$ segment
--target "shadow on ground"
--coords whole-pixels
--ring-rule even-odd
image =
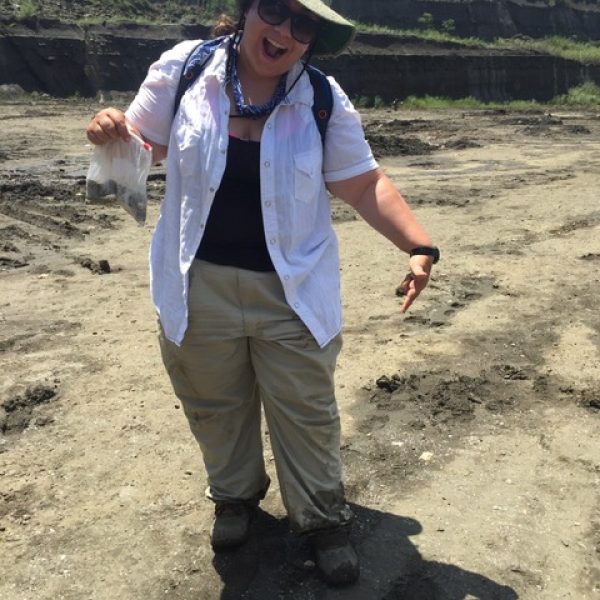
[[[515,600],[519,597],[512,588],[454,565],[425,561],[409,538],[420,533],[422,528],[416,520],[358,506],[352,505],[356,518],[352,538],[361,560],[361,578],[357,584],[348,588],[332,589],[319,582],[306,539],[290,534],[286,518],[279,520],[260,510],[254,522],[251,539],[245,546],[233,552],[215,554],[213,564],[223,583],[220,600],[395,600]]]

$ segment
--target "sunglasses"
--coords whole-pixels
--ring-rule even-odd
[[[319,29],[319,21],[309,17],[309,16],[291,11],[289,7],[281,0],[259,0],[257,11],[260,18],[266,23],[273,26],[277,26],[283,23],[289,18],[291,22],[290,29],[292,37],[301,44],[310,44],[314,42],[317,37]]]

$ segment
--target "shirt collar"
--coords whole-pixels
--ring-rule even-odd
[[[214,51],[213,57],[206,66],[204,70],[204,78],[215,80],[221,85],[225,86],[227,79],[226,69],[227,63],[228,49],[230,38],[230,36],[226,36],[222,42]]]

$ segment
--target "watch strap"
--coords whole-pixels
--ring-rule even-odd
[[[414,248],[410,252],[410,256],[420,255],[431,256],[433,259],[433,264],[435,264],[439,261],[440,257],[440,252],[438,247],[432,246],[419,246]]]

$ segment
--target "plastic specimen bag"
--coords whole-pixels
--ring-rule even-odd
[[[119,139],[103,145],[95,145],[86,180],[86,200],[91,203],[95,203],[114,197],[125,210],[141,225],[145,224],[147,208],[147,180],[152,161],[152,147],[136,135],[131,135],[130,140],[126,141]]]

